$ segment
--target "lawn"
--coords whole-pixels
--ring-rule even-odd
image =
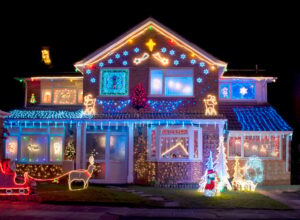
[[[174,189],[158,188],[139,186],[130,186],[131,188],[148,193],[153,195],[162,196],[170,200],[177,201],[179,202],[181,207],[186,208],[236,208],[259,209],[280,209],[282,210],[287,209],[291,209],[286,205],[281,203],[257,192],[244,192],[232,191],[224,192],[219,196],[211,198],[206,197],[201,193],[196,190],[188,189]]]
[[[43,203],[68,204],[77,205],[75,204],[95,205],[115,206],[136,207],[161,207],[161,202],[150,201],[138,196],[131,193],[117,191],[103,186],[95,185],[90,185],[87,190],[75,191],[69,191],[67,185],[68,184],[59,184],[39,183],[37,187],[37,192],[41,199]]]
[[[143,186],[131,185],[126,187],[150,194],[154,196],[161,196],[170,201],[177,201],[181,208],[236,208],[259,209],[290,209],[289,207],[275,200],[256,192],[235,192],[237,191],[223,192],[219,197],[210,198],[203,196],[203,194],[191,189],[173,189],[149,187]],[[80,191],[69,191],[66,184],[57,184],[39,183],[37,189],[38,194],[44,203],[89,205],[121,206],[124,207],[163,207],[163,202],[152,201],[129,192],[120,191],[99,185],[91,185],[88,189]]]

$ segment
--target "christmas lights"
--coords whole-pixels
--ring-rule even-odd
[[[129,90],[128,86],[129,76],[129,70],[127,69],[101,69],[101,80],[100,91],[100,95],[105,96],[127,96]]]
[[[72,111],[54,110],[12,110],[14,111],[10,111],[10,115],[6,117],[8,118],[6,119],[74,119],[87,118],[83,113],[83,111],[81,110]]]
[[[217,111],[216,111],[215,107],[217,104],[216,97],[212,95],[208,95],[206,99],[203,100],[205,104],[205,115],[214,116],[212,115],[217,115]]]
[[[37,102],[35,96],[33,92],[31,95],[30,102],[31,104],[35,104]]]
[[[104,100],[98,99],[97,102],[97,104],[101,105],[104,111],[104,112],[111,113],[115,113],[123,111],[125,107],[127,107],[130,103],[132,101],[128,100],[130,99],[122,101]]]
[[[51,65],[50,52],[48,48],[44,48],[41,50],[42,58],[42,62],[43,62],[47,65]]]
[[[181,142],[179,142],[177,143],[165,151],[161,154],[161,157],[163,157],[170,152],[179,147],[181,148],[179,149],[183,149],[182,150],[187,156],[189,155],[188,152],[185,147]]]
[[[247,161],[244,170],[245,173],[245,177],[247,180],[251,180],[254,184],[263,182],[264,176],[264,168],[262,160],[256,156],[251,156]]]
[[[146,45],[151,52],[152,52],[154,47],[156,44],[152,39],[148,39],[150,40],[146,43]]]
[[[138,57],[134,58],[133,63],[134,61],[134,64],[138,65],[139,64],[146,60],[150,57],[148,53],[144,53],[141,57]]]
[[[134,92],[131,97],[131,103],[133,107],[138,109],[143,108],[145,108],[147,103],[147,99],[145,90],[142,85],[143,84],[139,83],[134,90]]]
[[[32,152],[36,152],[40,151],[40,146],[36,144],[29,144],[27,147],[28,150]]]
[[[95,106],[96,100],[96,98],[92,98],[94,97],[90,94],[88,96],[87,94],[84,98],[84,104],[85,108],[84,113],[88,115],[94,115],[96,112]]]
[[[150,107],[151,107],[153,111],[163,113],[161,112],[165,112],[167,113],[172,112],[178,109],[178,107],[185,105],[183,104],[185,103],[181,100],[175,101],[159,101],[149,100],[148,103]]]
[[[166,58],[161,56],[162,55],[158,52],[154,54],[152,54],[153,57],[163,65],[164,65],[164,66],[169,64],[169,59]]]

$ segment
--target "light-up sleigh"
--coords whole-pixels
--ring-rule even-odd
[[[10,167],[10,159],[5,159],[0,162],[0,196],[19,195],[29,195],[30,193],[30,188],[28,174],[24,172],[24,178],[23,183],[17,183],[16,180],[16,172],[12,171]]]

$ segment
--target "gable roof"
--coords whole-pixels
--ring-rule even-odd
[[[83,59],[79,61],[74,64],[75,68],[76,68],[82,71],[81,68],[87,65],[95,63],[103,57],[108,55],[111,51],[124,45],[131,39],[138,36],[150,27],[153,27],[161,33],[166,36],[173,39],[178,43],[184,46],[189,50],[200,56],[209,62],[220,67],[226,67],[227,63],[220,60],[205,51],[194,44],[188,41],[173,31],[163,25],[154,19],[150,17],[122,35],[113,41],[106,45],[100,48]]]

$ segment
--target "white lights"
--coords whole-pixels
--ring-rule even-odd
[[[240,88],[240,94],[244,96],[244,95],[248,93],[248,89],[244,87]]]

